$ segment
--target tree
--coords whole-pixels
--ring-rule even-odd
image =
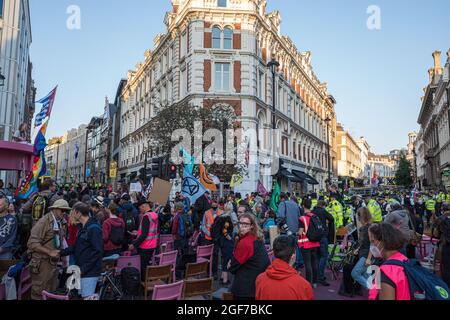
[[[178,129],[186,129],[192,136],[194,133],[194,126],[195,122],[201,122],[202,126],[202,136],[208,129],[216,129],[222,133],[223,141],[223,149],[226,150],[225,145],[225,130],[232,129],[236,130],[240,128],[240,124],[233,109],[228,105],[219,103],[209,108],[196,106],[186,103],[176,103],[171,105],[163,105],[158,108],[156,116],[152,119],[148,125],[149,140],[147,145],[157,154],[163,155],[171,154],[173,149],[179,144],[179,141],[173,141],[172,136],[173,132]],[[230,164],[214,164],[206,167],[208,171],[218,176],[227,181],[230,181],[233,174],[246,174],[246,167],[242,165]],[[202,151],[212,142],[202,142]],[[235,152],[242,152],[239,148],[239,142]],[[192,140],[191,149],[191,153],[194,153],[193,143]]]
[[[401,186],[408,187],[412,185],[413,181],[411,176],[412,168],[411,170],[411,165],[410,163],[402,153],[399,160],[399,164],[398,169],[395,176],[395,180],[396,184]]]

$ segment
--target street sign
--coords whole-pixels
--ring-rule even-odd
[[[110,178],[116,178],[117,176],[117,162],[113,161],[110,164]]]

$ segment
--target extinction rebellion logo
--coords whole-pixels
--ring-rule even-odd
[[[435,286],[435,287],[443,299],[447,299],[449,298],[449,294],[448,294],[447,290],[439,286]]]

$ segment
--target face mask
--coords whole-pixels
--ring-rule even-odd
[[[372,254],[374,258],[382,258],[381,250],[376,246],[375,245],[371,245],[370,247],[370,251]]]

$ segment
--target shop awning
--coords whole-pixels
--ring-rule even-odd
[[[285,177],[289,180],[293,182],[302,182],[303,180],[298,178],[298,177],[293,174],[287,170],[285,169],[281,169],[281,175]]]
[[[5,141],[0,141],[0,170],[24,171],[28,172],[32,170],[33,153],[33,145],[28,144],[11,142]]]
[[[292,170],[292,173],[296,176],[303,181],[305,181],[309,184],[314,185],[318,185],[319,183],[316,179],[309,175],[303,172],[296,170]]]

